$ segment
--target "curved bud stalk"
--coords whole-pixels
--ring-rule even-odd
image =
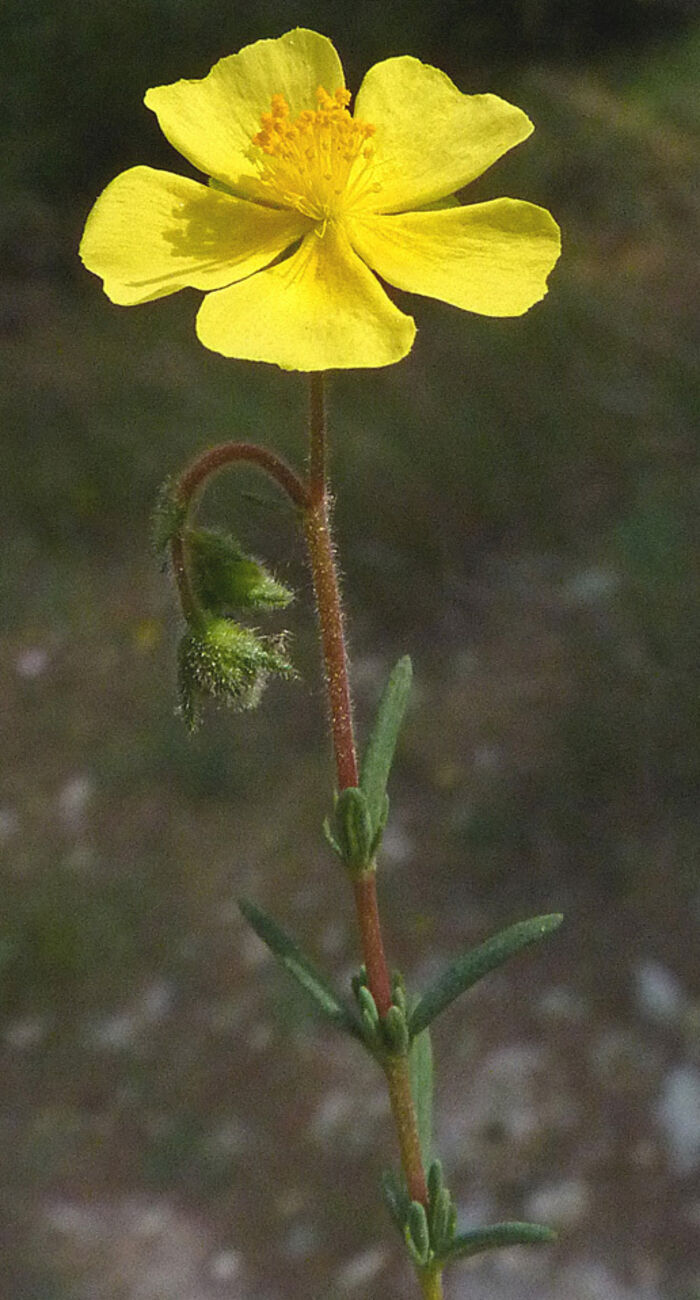
[[[167,550],[174,537],[181,533],[186,523],[188,512],[188,505],[178,494],[176,481],[169,476],[162,484],[158,492],[151,519],[151,537],[153,548],[157,556],[165,565]]]

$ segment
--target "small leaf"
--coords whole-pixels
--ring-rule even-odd
[[[330,818],[325,817],[322,826],[324,836],[330,847],[337,856],[342,858],[342,852],[337,840],[334,835],[331,827]]]
[[[444,1178],[441,1160],[437,1158],[431,1162],[428,1169],[427,1180],[429,1199],[431,1203],[437,1198],[444,1186]]]
[[[502,964],[512,955],[557,929],[563,919],[562,914],[550,914],[517,923],[497,934],[475,949],[471,949],[455,960],[437,979],[420,998],[411,1016],[409,1025],[412,1035],[419,1034],[457,997],[472,986],[488,973]]]
[[[433,1111],[433,1069],[432,1048],[428,1029],[413,1037],[409,1054],[409,1069],[412,1094],[415,1108],[421,1152],[424,1166],[428,1166],[431,1158]]]
[[[424,1206],[419,1201],[412,1201],[409,1208],[405,1231],[407,1244],[411,1253],[422,1266],[426,1263],[430,1252],[430,1239],[426,1214]]]
[[[505,1222],[480,1229],[476,1229],[459,1234],[454,1240],[449,1250],[448,1259],[466,1258],[491,1249],[516,1245],[550,1244],[556,1240],[556,1233],[544,1226],[522,1222]]]
[[[340,1000],[331,985],[318,973],[310,960],[291,937],[264,912],[248,900],[238,899],[238,905],[244,917],[277,959],[315,1002],[325,1016],[339,1028],[364,1042],[362,1030],[356,1018]]]
[[[412,677],[411,659],[405,655],[397,664],[390,675],[379,704],[375,724],[366,748],[361,769],[360,786],[367,798],[370,817],[374,833],[380,831],[385,813],[386,788],[399,731],[408,701]]]
[[[432,1246],[436,1254],[441,1255],[450,1249],[454,1235],[454,1226],[453,1203],[451,1193],[447,1187],[442,1187],[434,1201],[431,1200],[429,1216],[429,1222]]]
[[[337,799],[334,814],[334,824],[335,834],[344,863],[352,871],[361,871],[370,867],[373,834],[367,800],[363,791],[356,787],[348,787],[341,792]]]
[[[390,1169],[385,1169],[382,1174],[381,1182],[384,1199],[391,1216],[403,1237],[405,1226],[411,1202],[402,1178]]]
[[[410,1040],[405,1015],[399,1006],[391,1004],[382,1022],[382,1028],[385,1042],[390,1051],[395,1055],[405,1056],[409,1048]]]
[[[364,1042],[373,1054],[381,1050],[383,1046],[383,1041],[378,1012],[374,998],[369,988],[361,984],[358,988],[357,997],[363,1029]]]

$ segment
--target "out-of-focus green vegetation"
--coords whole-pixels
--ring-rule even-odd
[[[3,907],[0,919],[0,1002],[11,1039],[42,1044],[25,1080],[12,1063],[3,1084],[22,1131],[0,1159],[0,1183],[42,1196],[56,1187],[147,1186],[218,1203],[239,1166],[211,1137],[233,1094],[259,1068],[216,1038],[215,1015],[244,1034],[256,1017],[232,1008],[229,897],[248,882],[318,930],[344,906],[317,834],[328,783],[307,582],[287,511],[257,477],[217,483],[205,513],[235,529],[301,593],[291,620],[304,685],[275,685],[255,716],[214,715],[192,742],[172,716],[173,612],[148,552],[148,514],[160,481],[203,445],[233,436],[261,438],[298,463],[304,455],[304,379],[206,354],[194,339],[195,293],[126,311],[110,305],[74,254],[93,197],[118,169],[140,161],[187,172],[141,103],[147,85],[205,73],[215,58],[300,22],[333,36],[355,86],[366,66],[389,53],[412,52],[445,68],[463,89],[498,90],[531,113],[536,134],[468,190],[465,201],[511,194],[549,206],[564,228],[564,254],[547,299],[520,321],[485,320],[413,298],[420,333],[411,359],[387,371],[337,376],[330,397],[338,529],[358,672],[360,722],[376,693],[376,663],[411,652],[419,681],[392,802],[413,850],[384,883],[396,951],[423,957],[462,903],[500,921],[530,910],[567,910],[570,944],[559,973],[609,1009],[625,1005],[626,953],[648,951],[689,972],[698,831],[698,565],[693,533],[698,481],[697,252],[700,35],[680,3],[447,5],[219,5],[163,0],[117,5],[5,0],[1,24],[0,369],[3,691],[7,728],[0,788]],[[142,984],[170,980],[177,1005],[151,1033]],[[686,1279],[671,1229],[660,1252],[670,1287]],[[137,1050],[118,1038],[124,1004],[149,1037]],[[252,1212],[235,1188],[226,1204],[257,1247]],[[283,1148],[289,1138],[257,1097],[249,1103]],[[307,1086],[298,1062],[270,1098]],[[336,1185],[323,1211],[335,1247]],[[279,1152],[253,1176],[261,1183],[284,1163]],[[276,830],[261,812],[268,791],[275,791]],[[55,1292],[24,1272],[26,1295]],[[286,1264],[302,1295],[309,1281],[299,1264]],[[352,937],[344,938],[338,964],[352,963]],[[47,661],[36,673],[27,654],[39,650]]]

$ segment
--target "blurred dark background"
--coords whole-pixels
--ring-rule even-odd
[[[549,206],[564,228],[564,254],[547,299],[521,320],[485,320],[416,298],[417,345],[401,366],[337,377],[332,384],[333,471],[360,729],[365,731],[386,673],[400,653],[412,654],[418,680],[394,775],[381,889],[391,953],[417,987],[460,947],[524,915],[561,908],[568,919],[560,935],[478,989],[436,1026],[438,1144],[465,1223],[532,1216],[561,1227],[556,1249],[506,1252],[448,1278],[449,1300],[699,1300],[700,1268],[693,1247],[700,1207],[691,1182],[700,1157],[700,1009],[693,952],[698,920],[698,564],[692,524],[697,505],[699,28],[692,0],[550,1],[223,5],[212,0],[5,0],[0,17],[0,280],[3,763],[0,775],[0,1184],[2,1293],[10,1300],[271,1300],[406,1296],[411,1284],[379,1205],[378,1171],[392,1157],[380,1080],[349,1045],[328,1039],[241,927],[234,898],[243,891],[270,908],[342,982],[357,962],[347,890],[319,835],[331,781],[307,574],[288,512],[257,478],[219,483],[206,502],[209,518],[232,525],[300,591],[291,619],[300,683],[273,686],[253,716],[212,715],[192,741],[173,716],[173,602],[149,552],[149,513],[159,482],[205,445],[232,436],[260,438],[300,464],[304,454],[304,377],[221,359],[196,344],[194,292],[128,311],[112,306],[75,256],[82,225],[96,194],[119,169],[142,162],[190,174],[141,103],[147,86],[205,74],[217,57],[301,23],[333,38],[354,88],[371,62],[406,52],[443,67],[464,91],[497,91],[530,112],[536,134],[468,190],[466,200],[512,195]]]

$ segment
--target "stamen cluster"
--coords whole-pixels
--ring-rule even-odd
[[[252,139],[265,157],[259,161],[260,178],[273,203],[295,208],[314,219],[325,222],[368,190],[367,173],[374,155],[374,148],[370,141],[376,129],[372,124],[352,117],[348,107],[351,97],[349,90],[337,89],[332,97],[322,86],[316,91],[317,109],[302,111],[294,120],[290,116],[290,108],[283,94],[274,94],[270,112],[261,115],[262,128]]]

